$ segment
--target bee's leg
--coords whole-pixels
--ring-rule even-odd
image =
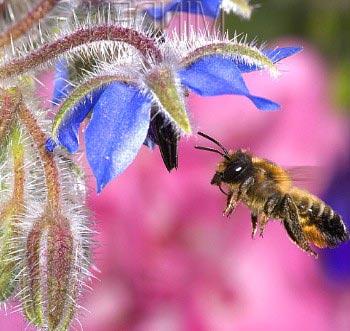
[[[252,231],[252,238],[253,240],[255,236],[257,231],[258,215],[253,213],[251,215]]]
[[[225,209],[223,213],[223,215],[228,217],[234,210],[237,205],[238,201],[241,199],[242,195],[244,196],[254,183],[254,179],[253,177],[249,177],[239,186],[238,191],[230,191],[227,197],[227,204]]]
[[[268,198],[264,206],[264,213],[270,216],[270,218],[273,214],[273,212],[277,206],[281,203],[282,197],[280,193],[275,193]]]
[[[288,234],[293,242],[297,245],[303,250],[316,257],[317,259],[317,253],[312,250],[309,243],[305,237],[302,231],[299,221],[299,217],[298,213],[297,208],[291,197],[287,193],[283,199],[281,204],[283,209],[286,213],[284,221],[284,226]]]
[[[267,214],[266,213],[262,213],[260,216],[260,220],[259,224],[260,228],[260,237],[263,237],[264,230],[269,218]]]
[[[263,237],[264,230],[269,218],[272,218],[274,213],[273,212],[277,206],[281,203],[281,199],[282,197],[280,193],[276,193],[269,197],[264,206],[264,212],[261,214],[260,219],[260,236]]]
[[[223,216],[229,217],[232,212],[234,211],[239,199],[237,191],[230,191],[227,196],[227,202],[225,210],[224,208]]]
[[[238,193],[239,199],[243,194],[243,196],[246,195],[247,191],[254,185],[254,177],[249,177],[244,181],[243,181],[239,187]]]

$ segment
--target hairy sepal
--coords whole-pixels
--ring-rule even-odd
[[[236,65],[243,65],[247,67],[252,67],[262,69],[267,69],[272,77],[276,77],[280,74],[274,63],[268,56],[264,54],[262,47],[256,47],[256,41],[248,43],[245,35],[235,35],[232,39],[225,35],[216,34],[218,35],[208,36],[207,32],[189,30],[180,35],[173,33],[173,42],[166,45],[166,47],[171,47],[171,52],[177,55],[178,61],[181,68],[186,68],[196,61],[207,56],[216,55],[220,55],[226,57],[231,58]]]
[[[147,74],[146,79],[146,84],[151,91],[161,111],[164,111],[165,115],[169,118],[180,131],[190,135],[192,131],[189,119],[187,113],[183,94],[184,94],[178,77],[174,70],[170,66],[164,65],[156,67]]]

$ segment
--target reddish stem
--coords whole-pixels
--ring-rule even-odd
[[[0,67],[0,79],[3,79],[22,74],[27,71],[56,58],[58,56],[76,47],[99,41],[110,41],[123,42],[131,45],[138,49],[144,56],[148,55],[154,60],[158,62],[162,61],[162,55],[154,40],[146,35],[132,29],[118,26],[103,25],[89,28],[80,29],[58,40],[43,45],[43,46],[23,57],[14,59],[8,63],[6,63]]]
[[[6,90],[0,88],[0,105],[1,103],[0,112],[0,144],[2,144],[4,140],[7,136],[12,126],[14,119],[16,111],[16,106],[17,102],[14,99],[10,92]]]
[[[2,33],[0,35],[0,47],[3,47],[11,43],[11,41],[15,40],[26,34],[29,30],[43,18],[44,18],[47,13],[51,11],[54,7],[60,0],[43,0],[38,3],[39,4],[29,12],[22,19],[15,23],[10,27]]]
[[[45,146],[46,140],[46,136],[37,122],[36,118],[33,115],[23,102],[21,102],[18,113],[19,117],[26,127],[34,142],[36,146],[40,156],[41,161],[43,165],[45,174],[48,191],[48,204],[55,210],[59,210],[60,202],[60,189],[59,174],[57,166],[54,159],[54,155],[46,151]]]

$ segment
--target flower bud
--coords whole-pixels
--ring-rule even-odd
[[[164,66],[165,67],[156,68],[150,72],[147,76],[146,83],[154,95],[158,100],[160,104],[163,109],[170,117],[181,130],[188,134],[192,133],[191,132],[191,126],[186,112],[185,105],[183,97],[183,93],[180,82],[178,82],[174,72],[172,69]]]
[[[23,288],[22,305],[27,318],[35,325],[53,330],[66,330],[70,324],[75,312],[75,300],[78,292],[79,284],[77,270],[79,254],[75,254],[77,249],[69,221],[60,213],[49,208],[40,219],[36,221],[28,236],[27,243],[27,252],[26,271],[23,275],[21,284]]]

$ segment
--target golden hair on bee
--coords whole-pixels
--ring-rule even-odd
[[[290,239],[305,252],[317,257],[317,253],[311,249],[310,243],[320,248],[328,247],[333,248],[349,240],[349,234],[343,221],[342,217],[320,199],[309,192],[294,186],[291,178],[286,170],[269,160],[256,157],[244,150],[230,151],[215,139],[201,132],[197,133],[215,144],[221,149],[199,146],[195,146],[196,149],[218,153],[222,158],[211,181],[211,185],[217,185],[221,191],[227,196],[226,206],[223,213],[227,217],[232,214],[239,202],[244,204],[251,210],[252,238],[256,233],[259,226],[261,237],[269,219],[276,219],[282,222]],[[224,184],[228,192],[222,188]]]

